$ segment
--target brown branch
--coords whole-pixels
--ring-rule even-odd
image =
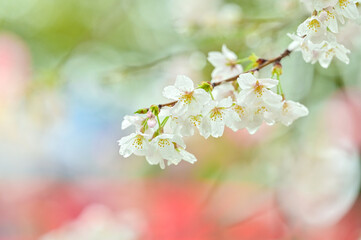
[[[284,58],[290,55],[291,53],[291,51],[287,49],[282,53],[282,54],[277,57],[270,59],[266,60],[257,67],[252,69],[245,72],[244,73],[252,73],[260,70],[269,65],[273,63],[278,63]],[[219,82],[213,83],[212,84],[213,87],[216,87],[224,83],[236,81],[239,75],[233,77],[226,79],[225,79]],[[167,103],[158,105],[159,109],[163,108],[164,107],[171,107],[175,105],[178,101],[175,101]],[[148,110],[149,110],[149,108],[145,108]]]
[[[247,73],[254,72],[258,71],[267,66],[273,63],[275,63],[279,62],[284,58],[290,55],[291,53],[291,51],[287,49],[279,56],[265,61],[257,67],[252,69],[245,72],[243,73]],[[212,84],[214,88],[215,87],[218,86],[226,82],[231,82],[236,81],[239,75],[236,76],[232,77],[219,82],[214,83]]]

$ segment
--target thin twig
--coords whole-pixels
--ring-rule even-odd
[[[277,57],[270,59],[266,60],[261,64],[257,67],[252,69],[245,72],[243,73],[251,73],[256,72],[273,63],[275,63],[279,62],[284,58],[290,55],[291,53],[291,51],[287,49],[282,53],[282,54]],[[215,87],[225,83],[230,82],[236,81],[239,75],[232,77],[225,79],[219,82],[212,83],[212,86]],[[167,103],[158,105],[159,109],[163,108],[164,107],[171,107],[175,105],[178,101],[175,101]],[[148,108],[144,108],[148,110],[150,109]]]

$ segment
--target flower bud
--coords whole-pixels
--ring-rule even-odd
[[[158,116],[159,112],[160,111],[158,106],[156,105],[152,105],[149,110],[149,111],[155,115],[156,116]]]
[[[154,128],[156,126],[157,122],[155,118],[154,117],[149,119],[148,119],[147,123],[150,128]]]
[[[258,56],[253,53],[248,57],[250,61],[255,63],[255,61],[256,63],[259,58]]]
[[[140,109],[133,113],[138,114],[145,114],[149,111],[148,110],[147,108],[144,108]]]
[[[205,90],[207,92],[211,92],[213,89],[213,87],[211,83],[207,82],[205,82],[205,81],[201,83],[198,87]]]
[[[153,118],[154,116],[154,114],[149,110],[146,115],[148,119],[149,118]]]
[[[282,75],[282,66],[280,62],[276,62],[273,67],[272,71],[272,75],[274,75],[278,76]]]

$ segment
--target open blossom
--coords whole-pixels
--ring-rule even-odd
[[[341,23],[344,23],[344,21],[343,17],[345,17],[349,19],[353,19],[354,20],[358,18],[359,16],[358,7],[357,9],[356,3],[360,1],[357,0],[338,0],[338,1],[335,6],[334,6],[337,13],[340,17]]]
[[[172,164],[177,165],[182,159],[191,163],[195,163],[196,159],[193,155],[189,153],[184,150],[186,146],[180,136],[172,134],[161,134],[150,141],[150,145],[149,154],[146,155],[146,159],[150,164],[155,165],[159,164],[162,169],[166,168],[164,160],[168,160],[168,165]]]
[[[330,32],[326,32],[323,37],[323,41],[316,44],[312,42],[309,38],[305,37],[301,37],[297,35],[293,34],[287,34],[294,41],[289,45],[289,49],[295,51],[301,51],[304,59],[306,62],[310,62],[313,64],[317,62],[324,68],[328,68],[333,58],[333,57],[337,57],[341,61],[347,64],[349,63],[349,59],[347,55],[351,52],[341,44],[336,41],[336,37]]]
[[[222,52],[210,52],[208,56],[208,60],[215,68],[212,73],[212,81],[216,82],[219,81],[232,77],[236,76],[244,71],[242,65],[238,64],[238,59],[236,54],[228,49],[225,44],[222,47]]]
[[[210,100],[210,96],[207,92],[202,89],[195,89],[194,86],[193,81],[189,78],[180,74],[176,79],[175,85],[164,88],[163,93],[164,97],[169,99],[178,101],[172,109],[174,116],[180,116],[185,114],[189,115],[193,115],[198,114],[206,103]]]
[[[118,141],[120,147],[119,154],[126,158],[130,156],[132,154],[139,156],[144,156],[148,154],[149,148],[149,143],[148,138],[151,137],[147,135],[140,132],[136,132],[122,138]]]
[[[347,54],[351,52],[345,47],[343,45],[336,42],[324,42],[320,49],[320,56],[318,60],[321,66],[325,68],[327,68],[330,64],[334,56],[335,56],[341,61],[347,64],[349,63],[349,59],[347,55]]]
[[[228,127],[234,131],[237,131],[243,128],[247,128],[251,123],[250,122],[250,118],[249,109],[240,103],[234,102],[231,108],[231,110],[235,113],[234,117],[236,120],[229,123],[228,126]]]
[[[137,115],[126,115],[123,120],[121,126],[122,130],[123,130],[131,126],[135,126],[135,129],[138,130],[141,128],[144,123],[144,122],[146,119],[146,117],[142,117]]]
[[[233,97],[234,97],[235,93],[235,89],[232,83],[230,82],[228,83],[224,83],[220,85],[213,89],[212,94],[215,100],[220,100],[230,96]]]
[[[276,121],[280,122],[286,126],[290,126],[295,120],[301,117],[307,116],[309,112],[307,108],[303,105],[297,102],[295,102],[290,100],[287,100],[283,101],[282,106],[279,112],[275,112],[274,115],[274,119],[275,117]]]
[[[257,79],[253,74],[249,73],[239,75],[237,81],[241,90],[237,97],[239,102],[243,102],[245,104],[249,107],[261,104],[271,105],[276,104],[281,101],[281,96],[277,94],[269,89],[278,86],[278,80],[273,79],[269,78],[265,79]]]
[[[208,103],[203,112],[203,119],[200,126],[200,133],[203,137],[207,138],[210,136],[217,138],[223,135],[224,130],[225,126],[233,126],[235,121],[239,121],[237,114],[230,108],[233,104],[232,98],[228,96],[228,98],[218,101],[213,100],[209,103]]]
[[[269,89],[278,85],[278,80],[272,79],[257,79],[254,75],[250,73],[241,74],[237,80],[241,90],[237,97],[238,104],[247,108],[248,123],[246,128],[251,134],[255,133],[264,121],[268,124],[271,125],[275,123],[275,121],[269,113],[276,111],[280,108],[282,97]]]
[[[172,108],[170,107],[164,107],[158,116],[162,117],[160,118],[169,117],[168,122],[166,126],[166,132],[173,132],[173,133],[184,137],[185,136],[190,136],[194,135],[194,129],[197,128],[199,129],[202,118],[203,118],[201,114],[193,115],[176,116],[172,114]]]
[[[335,34],[338,33],[339,29],[338,22],[344,24],[346,18],[354,20],[359,18],[359,12],[357,7],[357,3],[360,3],[360,0],[302,0],[306,5],[314,10],[312,16],[307,19],[301,24],[299,26],[297,30],[297,35],[293,34],[288,35],[293,41],[289,46],[289,50],[301,51],[303,55],[304,60],[313,64],[319,62],[322,67],[327,68],[330,64],[334,56],[347,64],[350,61],[347,55],[350,51],[337,42]]]
[[[313,9],[314,9],[318,11],[319,11],[326,8],[334,6],[338,1],[339,0],[307,0],[312,3]]]
[[[326,32],[326,26],[321,20],[318,16],[312,16],[307,19],[301,24],[299,26],[297,30],[297,34],[302,37],[305,36],[305,38],[309,38],[311,40],[315,43],[318,43],[322,41],[324,36]]]
[[[338,16],[335,10],[336,9],[329,7],[331,8],[327,8],[321,11],[319,15],[319,18],[325,26],[329,28],[330,31],[334,33],[338,33],[338,22],[337,20]]]
[[[288,49],[291,51],[301,51],[303,58],[305,62],[310,62],[313,64],[317,62],[319,55],[319,50],[318,52],[319,45],[313,43],[308,39],[301,37],[295,34],[288,34],[288,36],[294,41],[289,45]]]

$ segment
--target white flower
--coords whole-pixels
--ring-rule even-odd
[[[329,30],[335,33],[338,33],[338,29],[337,14],[334,8],[329,8],[322,10],[319,15],[319,18],[325,26],[329,28]]]
[[[295,34],[288,34],[288,36],[294,41],[289,45],[288,49],[291,51],[301,51],[304,61],[313,63],[317,62],[319,55],[319,45],[315,44],[312,43],[308,38],[304,38],[299,36]]]
[[[326,25],[320,20],[318,16],[312,16],[308,18],[302,23],[301,23],[297,29],[297,32],[298,36],[304,36],[309,39],[314,43],[318,43],[322,41],[323,40],[327,30],[326,29]]]
[[[235,113],[234,118],[238,120],[234,121],[231,121],[228,125],[228,127],[232,129],[233,131],[237,131],[248,126],[249,124],[249,115],[248,110],[245,106],[241,106],[241,105],[237,103],[233,103],[231,110]]]
[[[233,97],[235,94],[235,89],[232,83],[231,82],[227,82],[222,84],[217,86],[217,87],[213,89],[212,94],[215,100],[220,100],[230,96]]]
[[[182,128],[182,134],[184,134],[184,136],[190,136],[194,135],[194,128],[200,129],[201,122],[203,121],[203,116],[200,114],[196,115],[193,115],[189,116],[185,119],[184,120],[184,124]]]
[[[237,80],[241,90],[237,97],[237,102],[238,104],[247,108],[247,118],[248,122],[246,128],[251,134],[255,133],[265,120],[267,124],[271,125],[275,123],[274,119],[270,113],[276,111],[280,108],[282,97],[279,95],[271,91],[270,89],[278,85],[278,80],[272,79],[258,79],[250,73],[246,74],[241,74]]]
[[[182,158],[178,161],[174,161],[172,162],[168,161],[168,166],[172,164],[177,165],[178,165],[178,163],[182,160],[186,161],[192,164],[196,162],[197,160],[195,156],[187,151],[182,147],[181,146],[177,146],[176,150],[177,150],[181,157]]]
[[[343,16],[344,17],[351,19],[357,19],[359,16],[358,7],[357,9],[356,3],[359,1],[351,0],[338,0],[337,4],[335,5],[335,9],[336,11],[340,16],[341,23],[345,23],[344,22]]]
[[[271,91],[270,89],[278,85],[278,80],[272,79],[257,79],[253,74],[249,73],[239,75],[237,81],[241,90],[237,97],[239,103],[248,107],[256,105],[260,103],[264,103],[268,105],[278,104],[282,100],[281,96]]]
[[[151,136],[142,133],[140,132],[136,132],[122,138],[118,141],[120,147],[119,154],[126,158],[130,156],[132,154],[139,156],[144,156],[148,154],[149,148],[149,143],[148,138]]]
[[[165,127],[166,131],[167,132],[171,132],[174,134],[182,136],[190,136],[194,135],[194,128],[197,127],[198,129],[202,120],[202,115],[200,114],[196,115],[184,116],[176,116],[172,114],[172,108],[170,107],[163,107],[159,115],[159,117],[169,117],[168,121]]]
[[[122,130],[123,130],[131,126],[135,126],[136,130],[138,130],[143,126],[144,122],[146,119],[147,118],[142,116],[136,115],[125,115],[121,125]]]
[[[150,164],[155,165],[159,164],[162,169],[166,168],[164,160],[168,160],[168,165],[172,164],[177,165],[182,159],[191,163],[195,163],[196,159],[193,155],[185,151],[185,145],[181,137],[177,135],[171,134],[161,134],[150,141],[150,150],[148,155],[146,155],[146,159]]]
[[[338,0],[301,0],[306,4],[310,4],[312,5],[312,9],[319,11],[326,8],[331,7],[332,7],[336,4]]]
[[[210,136],[217,138],[223,135],[224,130],[225,126],[234,126],[234,121],[239,121],[239,118],[236,113],[232,111],[231,107],[233,103],[231,97],[222,100],[218,102],[213,100],[206,106],[203,112],[203,119],[200,125],[200,133],[203,137],[207,138]]]
[[[242,65],[238,64],[238,59],[236,54],[228,49],[225,44],[222,47],[222,52],[210,52],[208,55],[208,60],[215,68],[212,73],[212,81],[214,82],[221,81],[228,78],[237,76],[238,75],[243,72],[243,68]]]
[[[290,126],[295,120],[301,117],[307,116],[309,113],[308,109],[303,105],[297,102],[296,102],[289,100],[284,100],[283,103],[279,113],[273,113],[276,114],[275,119],[280,122],[286,126]]]
[[[335,56],[341,61],[347,64],[349,63],[349,59],[347,55],[347,54],[351,52],[345,47],[341,44],[334,42],[335,43],[324,42],[321,48],[321,53],[318,60],[321,66],[325,68],[328,68],[334,56]]]
[[[210,100],[210,96],[207,92],[202,89],[194,89],[194,85],[192,80],[185,76],[181,75],[176,77],[176,81],[174,86],[169,86],[164,88],[163,93],[164,97],[174,100],[178,101],[172,109],[172,113],[176,116],[181,116],[185,114],[188,115],[195,115],[199,113],[206,103]]]

